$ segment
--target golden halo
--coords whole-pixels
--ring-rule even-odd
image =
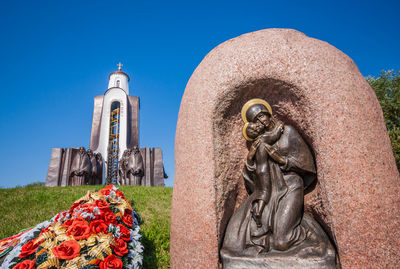
[[[248,123],[247,121],[243,127],[242,131],[244,138],[248,141],[252,141],[255,139],[253,139],[249,137],[248,138],[247,132],[247,128],[249,124],[249,121]]]
[[[243,122],[247,123],[248,121],[246,117],[246,113],[249,108],[253,105],[257,104],[261,104],[265,106],[271,115],[272,115],[272,111],[271,107],[265,100],[257,98],[253,99],[252,99],[245,103],[242,108],[241,113],[242,118]]]

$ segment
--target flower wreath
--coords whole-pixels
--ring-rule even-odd
[[[107,269],[135,269],[141,267],[143,247],[140,242],[139,227],[136,214],[132,209],[131,204],[115,186],[110,185],[95,193],[89,192],[83,197],[76,201],[69,210],[58,214],[51,220],[40,224],[22,236],[20,242],[8,255],[1,268],[26,269],[58,268],[81,269],[90,269],[94,268]]]

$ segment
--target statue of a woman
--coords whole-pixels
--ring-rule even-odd
[[[102,184],[103,172],[103,162],[101,152],[100,154],[99,152],[95,154],[96,158],[97,168],[97,174],[94,185],[98,185]]]
[[[88,183],[88,185],[95,185],[95,183],[97,176],[98,169],[97,164],[97,160],[95,155],[91,149],[88,149],[87,152],[88,157],[89,155],[90,163],[91,163],[90,168],[91,171],[90,172]]]
[[[127,168],[129,156],[131,155],[132,150],[128,148],[124,151],[122,156],[118,163],[118,181],[119,185],[130,185],[128,184],[127,173]]]
[[[221,253],[224,268],[335,268],[335,252],[327,236],[315,220],[303,213],[303,201],[304,189],[317,178],[313,157],[308,146],[297,131],[291,126],[282,124],[272,116],[272,110],[268,103],[260,99],[252,99],[243,106],[242,117],[245,123],[243,130],[243,134],[246,139],[253,142],[246,159],[243,173],[246,189],[250,196],[232,216],[227,227]]]
[[[74,186],[86,185],[88,182],[89,177],[91,173],[91,164],[90,159],[84,147],[80,147],[78,152],[76,153],[74,158],[73,159],[70,170],[71,170],[69,178],[70,178],[70,182],[69,185]]]
[[[142,179],[144,171],[143,159],[141,154],[137,146],[134,146],[131,153],[128,158],[128,161],[126,169],[126,176],[129,183],[126,185],[142,185]]]

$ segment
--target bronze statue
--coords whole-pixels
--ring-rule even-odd
[[[123,154],[119,161],[118,165],[119,185],[141,185],[141,180],[144,174],[144,170],[143,159],[141,154],[137,146],[135,146],[131,149],[126,149]]]
[[[119,184],[122,185],[130,185],[126,183],[127,177],[127,173],[128,159],[131,154],[132,149],[126,149],[123,153],[122,157],[121,158],[118,163],[118,174]]]
[[[134,146],[129,157],[126,169],[126,175],[129,182],[130,183],[126,185],[141,185],[141,180],[144,174],[143,163],[143,159],[141,154],[137,146]]]
[[[87,152],[88,155],[90,160],[91,165],[91,169],[88,182],[89,185],[95,185],[96,177],[97,179],[97,174],[98,170],[96,157],[91,149],[88,149]]]
[[[91,164],[90,159],[84,147],[80,147],[78,151],[73,159],[70,171],[70,177],[69,175],[70,180],[69,185],[74,186],[78,186],[88,184],[88,180],[90,175],[91,175]]]
[[[103,162],[101,152],[100,154],[99,152],[95,154],[96,159],[96,163],[97,171],[95,180],[94,184],[96,185],[100,185],[102,184],[103,168]]]
[[[297,131],[291,126],[283,124],[273,117],[270,105],[262,99],[252,99],[245,104],[242,109],[242,118],[245,123],[243,130],[243,134],[247,141],[252,141],[245,163],[243,171],[243,176],[247,192],[250,195],[230,219],[226,231],[221,252],[221,256],[224,268],[335,268],[335,252],[326,234],[314,219],[303,213],[304,190],[316,179],[316,171],[313,157],[308,146]]]

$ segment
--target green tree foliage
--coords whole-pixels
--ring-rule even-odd
[[[39,182],[34,182],[26,185],[23,187],[40,187],[45,186],[45,182],[41,182],[37,181]]]
[[[400,171],[400,71],[388,70],[390,71],[384,71],[377,77],[373,77],[369,76],[366,78],[368,82],[374,90],[382,108],[385,120],[386,126],[388,131],[392,146],[394,156],[395,156],[397,167]]]

